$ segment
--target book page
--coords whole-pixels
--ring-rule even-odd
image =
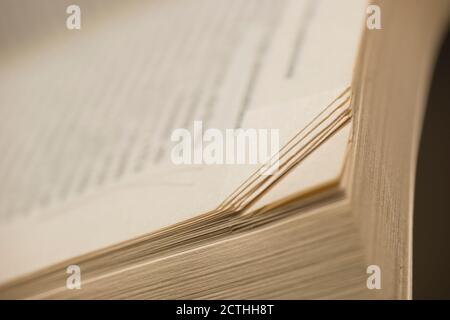
[[[175,165],[171,160],[171,133],[178,128],[192,129],[194,120],[202,120],[205,126],[220,129],[241,127],[254,110],[270,105],[283,106],[286,101],[349,85],[365,1],[349,0],[337,3],[329,0],[232,0],[136,1],[127,5],[118,1],[104,7],[99,1],[78,1],[82,14],[81,30],[68,30],[65,25],[67,0],[56,5],[51,1],[34,1],[2,1],[0,39],[2,47],[0,67],[0,204],[0,282],[51,264],[157,230],[215,208],[238,185],[224,182],[230,174],[229,166]],[[302,117],[303,109],[297,109],[294,117]],[[242,176],[251,174],[254,168],[248,168]],[[310,106],[320,112],[324,105]],[[43,14],[34,15],[36,9]]]
[[[159,170],[159,165],[170,165],[171,132],[176,128],[190,128],[195,119],[201,119],[205,126],[232,128],[237,126],[254,65],[261,56],[261,47],[266,45],[284,7],[283,1],[233,1],[222,2],[198,1],[156,1],[142,2],[133,9],[104,18],[95,25],[88,20],[91,13],[102,9],[92,1],[80,5],[86,13],[86,27],[76,31],[65,30],[66,36],[57,36],[54,43],[28,45],[28,53],[17,52],[13,57],[6,56],[0,65],[2,149],[0,219],[5,221],[65,202],[142,172]],[[20,15],[9,17],[9,12],[18,6],[4,4],[4,21],[21,19]],[[55,21],[50,25],[44,24],[50,33],[64,32],[64,23],[58,26]],[[62,11],[58,20],[64,22],[66,12]],[[34,2],[29,10],[42,8]],[[54,9],[49,2],[42,9]],[[13,51],[11,43],[5,52]]]

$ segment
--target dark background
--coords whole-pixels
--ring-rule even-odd
[[[432,82],[420,145],[416,178],[413,243],[413,299],[450,299],[450,33],[448,31],[436,64]]]

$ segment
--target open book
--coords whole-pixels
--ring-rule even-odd
[[[79,0],[77,10],[65,12],[71,1],[1,1],[0,60],[0,298],[170,298],[411,298],[411,253],[412,204],[416,156],[431,69],[449,18],[450,1],[400,0],[369,3],[363,0],[203,0],[115,1]],[[67,284],[74,265],[81,280],[76,289]],[[78,10],[81,25],[71,30],[66,19]],[[267,143],[265,152],[255,151],[256,139]],[[241,133],[244,148],[229,143]],[[380,274],[381,281],[371,279],[372,271]]]

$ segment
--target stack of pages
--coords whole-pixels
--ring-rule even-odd
[[[184,0],[123,1],[77,0],[81,16],[80,29],[70,29],[66,23],[70,1],[28,1],[1,0],[0,8],[0,172],[0,298],[27,299],[97,299],[290,298],[411,298],[412,204],[417,149],[431,72],[450,13],[450,0],[399,0],[368,3],[364,0]],[[76,288],[69,286],[73,269],[79,274]],[[381,281],[370,282],[373,269],[380,274]]]

